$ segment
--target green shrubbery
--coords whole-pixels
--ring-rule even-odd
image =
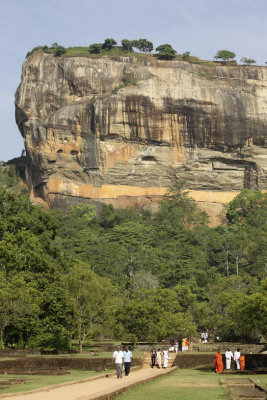
[[[0,338],[5,345],[12,343],[23,346],[35,346],[48,350],[67,348],[73,338],[79,338],[81,348],[84,340],[99,334],[127,340],[160,340],[170,336],[188,336],[207,328],[224,339],[253,340],[266,335],[266,299],[267,215],[267,194],[245,190],[226,207],[226,218],[223,224],[214,228],[207,227],[207,217],[181,187],[175,186],[168,192],[160,203],[160,210],[153,217],[148,211],[139,213],[133,209],[117,210],[107,204],[98,215],[92,205],[84,204],[70,207],[67,213],[57,210],[45,212],[22,196],[16,196],[0,190]]]
[[[66,49],[62,46],[57,44],[59,43],[55,42],[49,48],[47,45],[34,47],[31,51],[27,52],[26,57],[28,57],[34,53],[37,52],[42,52],[54,54],[57,56],[59,56],[63,55],[66,51]]]
[[[244,64],[248,65],[255,64],[256,62],[256,60],[249,58],[243,57],[239,60]]]
[[[95,43],[91,44],[87,47],[73,47],[65,48],[56,42],[49,47],[47,46],[38,46],[33,48],[26,56],[27,57],[36,52],[43,52],[53,54],[57,56],[86,56],[89,52],[92,56],[111,55],[125,55],[125,53],[129,54],[144,54],[151,53],[154,47],[152,42],[145,39],[132,39],[134,40],[124,39],[121,40],[121,46],[118,46],[116,40],[112,38],[106,38],[103,43]],[[195,64],[203,64],[209,66],[214,65],[212,61],[204,61],[190,55],[190,51],[186,51],[181,55],[176,55],[177,53],[170,44],[164,44],[157,47],[155,56],[159,59],[164,60],[173,60],[171,59],[183,60]],[[219,59],[226,63],[232,60],[236,57],[235,53],[228,50],[219,50],[214,57],[215,59]],[[239,60],[246,65],[251,65],[256,63],[256,61],[250,58],[243,57]],[[136,53],[133,49],[139,51]]]
[[[18,193],[22,193],[27,194],[28,192],[24,184],[23,183],[22,178],[19,171],[16,167],[15,165],[5,165],[5,163],[1,162],[0,163],[0,189],[5,189]]]
[[[214,57],[216,59],[220,59],[224,61],[228,61],[234,59],[236,57],[235,53],[227,50],[219,50]]]
[[[161,45],[156,48],[157,54],[158,59],[165,60],[170,60],[174,58],[176,53],[176,52],[172,47],[172,46],[168,44],[164,44],[162,45]]]

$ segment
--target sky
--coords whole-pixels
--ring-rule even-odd
[[[180,54],[190,50],[190,54],[200,58],[212,60],[218,50],[226,49],[235,52],[237,62],[242,57],[252,58],[257,61],[257,65],[264,65],[267,60],[266,44],[267,40],[267,0],[124,0],[1,0],[0,17],[0,44],[2,52],[0,66],[0,160],[6,161],[20,155],[24,145],[15,121],[14,93],[20,82],[21,70],[26,53],[34,47],[40,45],[50,45],[55,42],[65,47],[74,46],[87,46],[93,43],[101,43],[107,38],[114,38],[119,44],[122,39],[134,39],[145,38],[154,44],[154,48],[162,44],[169,43]]]

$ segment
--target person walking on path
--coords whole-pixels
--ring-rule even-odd
[[[238,347],[237,349],[234,353],[234,354],[233,358],[236,364],[236,369],[239,370],[240,370],[240,350]]]
[[[233,357],[233,354],[231,350],[230,349],[229,347],[225,353],[226,363],[226,369],[229,370],[231,369],[231,361]]]
[[[220,350],[218,350],[216,354],[214,356],[214,364],[215,372],[218,373],[222,373],[223,371],[223,363],[222,356],[220,352]]]
[[[240,358],[240,367],[241,371],[244,371],[245,369],[245,357],[244,353],[241,353]]]
[[[189,340],[187,337],[185,342],[186,344],[186,351],[189,351]]]
[[[161,357],[162,359],[161,353],[161,349],[160,351],[159,347],[156,353],[156,363],[159,369],[160,367],[161,369]]]
[[[120,346],[116,346],[116,349],[113,354],[112,359],[112,363],[114,364],[115,362],[117,377],[119,379],[123,378],[122,377],[122,368],[124,359],[124,355],[120,348]]]
[[[176,341],[174,348],[175,346],[175,352],[177,355],[179,348],[178,341],[177,343]]]
[[[154,347],[151,351],[151,367],[153,368],[156,364],[156,360],[157,352],[155,348]]]
[[[125,376],[128,376],[130,372],[130,368],[132,359],[133,359],[132,357],[132,353],[129,349],[127,345],[124,352],[123,351],[124,357],[124,364],[125,372]]]
[[[164,348],[163,353],[163,359],[164,363],[163,364],[163,368],[167,368],[168,364],[169,356],[167,348]]]

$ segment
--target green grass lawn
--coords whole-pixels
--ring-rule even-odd
[[[143,399],[150,400],[178,400],[221,400],[226,399],[223,388],[220,384],[220,377],[213,372],[206,372],[189,369],[176,369],[174,372],[167,376],[158,378],[146,384],[141,385],[126,392],[120,396],[118,396],[118,400],[139,400]]]
[[[89,371],[74,370],[70,370],[68,375],[57,375],[53,376],[39,375],[10,375],[12,374],[4,375],[0,375],[0,383],[8,379],[16,378],[19,379],[25,379],[28,381],[22,384],[12,385],[10,388],[0,389],[0,394],[5,393],[9,393],[22,392],[40,388],[48,386],[55,385],[67,382],[89,378],[93,376],[101,374],[102,373],[113,372],[115,371],[105,371],[101,372]]]
[[[220,383],[220,378],[224,378],[224,377],[237,379],[246,379],[250,378],[267,390],[267,375],[262,374],[256,375],[243,375],[229,374],[220,376],[210,371],[203,371],[191,369],[177,369],[167,376],[158,378],[148,383],[136,387],[117,397],[118,400],[171,400],[226,400],[227,398],[223,387]]]

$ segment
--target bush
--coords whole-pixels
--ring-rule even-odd
[[[164,60],[169,60],[174,58],[176,53],[176,52],[172,47],[170,44],[164,44],[157,47],[156,50],[158,52],[157,55],[158,58]]]
[[[33,53],[38,51],[43,50],[44,47],[42,46],[38,46],[34,47],[31,51],[27,52],[26,57],[26,58],[33,54]],[[47,47],[46,45],[45,47]]]
[[[102,45],[101,43],[94,43],[90,45],[89,48],[89,53],[92,54],[99,54],[101,53]]]
[[[62,46],[58,46],[56,49],[55,55],[58,56],[60,56],[66,52],[65,48]]]
[[[122,49],[129,52],[133,51],[134,42],[133,40],[123,39],[122,41],[121,39]]]
[[[50,48],[55,49],[60,46],[58,44],[57,42],[54,42],[51,46]]]
[[[147,52],[151,52],[153,49],[153,43],[149,41],[146,39],[140,39],[138,40],[134,40],[133,43],[133,47],[137,48],[139,51],[147,53]]]
[[[30,338],[29,343],[29,347],[32,348],[37,348],[41,350],[50,351],[65,350],[69,349],[70,345],[70,333],[66,330],[62,329],[52,333],[50,332],[43,332],[37,335]]]
[[[182,54],[182,56],[183,60],[188,61],[190,58],[190,52],[188,51]]]
[[[240,60],[240,62],[241,62],[247,65],[255,64],[257,62],[253,59],[247,58],[246,57],[242,57]]]
[[[107,38],[102,45],[102,49],[106,50],[110,50],[111,49],[115,46],[116,46],[117,42],[113,39],[111,38]]]

